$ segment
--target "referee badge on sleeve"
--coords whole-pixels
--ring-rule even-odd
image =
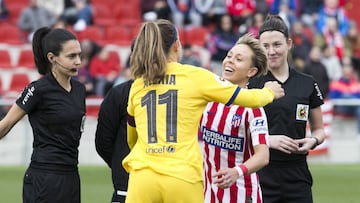
[[[296,120],[307,121],[308,119],[309,109],[309,105],[299,104],[297,104],[296,113]]]

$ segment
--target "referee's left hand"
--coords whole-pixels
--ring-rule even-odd
[[[316,141],[313,139],[309,137],[306,137],[306,138],[295,140],[298,144],[300,146],[297,151],[293,152],[299,154],[304,154],[308,153],[308,152],[314,145]]]

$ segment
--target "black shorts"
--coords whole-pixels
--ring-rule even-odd
[[[313,203],[312,192],[312,177],[308,168],[307,164],[299,166],[295,167],[276,167],[269,165],[260,170],[258,173],[263,196],[263,203]]]
[[[64,170],[58,171],[43,169],[34,168],[30,166],[27,170],[24,176],[23,183],[23,203],[45,203],[49,202],[54,203],[80,203],[80,181],[79,174],[77,168],[74,170]]]

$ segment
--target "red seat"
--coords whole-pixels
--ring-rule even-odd
[[[125,25],[132,26],[138,24],[139,24],[143,21],[142,20],[139,7],[140,6],[135,3],[129,3],[132,1],[130,1],[125,4],[116,4],[114,8],[114,15],[119,25]]]
[[[108,26],[112,26],[116,24],[116,20],[114,16],[112,15],[111,6],[103,3],[97,2],[93,2],[92,5],[93,5],[94,15],[93,14],[94,24],[96,25],[105,27]]]
[[[6,0],[7,5],[10,5],[14,3],[18,3],[27,4],[28,2],[28,0]]]
[[[92,26],[87,26],[85,30],[81,31],[75,31],[75,33],[80,41],[87,39],[93,40],[94,42],[99,43],[101,44],[103,41],[103,35],[100,27],[94,25]]]
[[[18,67],[22,67],[31,69],[35,69],[35,65],[34,58],[32,50],[28,49],[22,49],[19,54],[19,58],[17,64]]]
[[[16,25],[19,17],[20,17],[21,11],[28,5],[28,1],[20,2],[13,2],[13,0],[9,1],[6,1],[8,10],[9,10],[9,18],[10,22]]]
[[[6,24],[1,24],[0,29],[0,41],[1,43],[16,44],[23,44],[24,42],[21,32],[18,28],[18,27],[12,24],[8,24],[4,23]]]
[[[2,68],[6,69],[11,68],[13,67],[11,61],[10,53],[6,50],[0,50],[0,68]]]
[[[178,29],[178,33],[179,37],[182,42],[185,42],[185,29],[180,27]]]
[[[184,37],[184,44],[186,43],[199,46],[204,47],[206,42],[206,38],[209,32],[208,32],[207,28],[201,27],[191,27],[193,28],[185,29],[184,32],[185,32]]]
[[[129,46],[135,36],[133,36],[130,29],[125,26],[110,26],[105,29],[105,34],[104,41],[109,44],[113,44],[120,45]]]
[[[30,81],[29,77],[27,73],[13,73],[11,79],[8,91],[15,92],[21,92],[30,82]]]

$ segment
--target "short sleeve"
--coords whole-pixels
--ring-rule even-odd
[[[24,89],[21,93],[18,99],[16,100],[16,104],[27,113],[31,112],[38,104],[41,100],[41,91],[36,87],[36,83],[34,82],[25,87]]]

